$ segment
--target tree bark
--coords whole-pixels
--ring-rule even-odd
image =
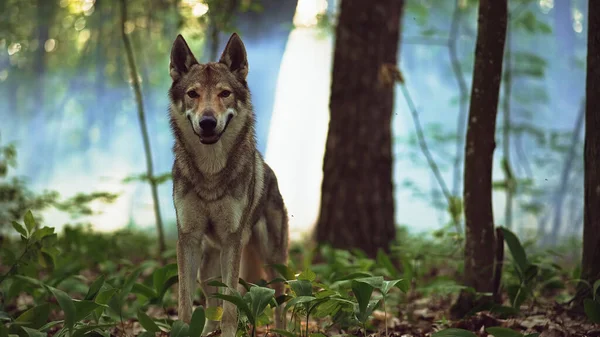
[[[373,258],[380,247],[389,252],[390,243],[395,237],[394,208],[392,174],[392,140],[391,124],[394,101],[394,82],[383,82],[381,76],[387,65],[396,66],[400,34],[400,24],[404,1],[396,0],[382,0],[375,3],[365,0],[344,0],[341,4],[339,21],[337,25],[330,102],[330,120],[324,159],[321,206],[316,231],[316,238],[319,243],[328,243],[337,248],[359,248]]]
[[[464,284],[473,288],[478,292],[494,292],[494,272],[495,240],[492,204],[492,174],[497,112],[507,25],[507,0],[481,0],[479,4],[478,27],[473,78],[466,139],[464,190],[466,228]],[[462,316],[477,304],[471,293],[462,292],[457,302],[451,311],[452,316],[457,317]]]
[[[592,284],[600,278],[600,143],[600,104],[600,97],[597,93],[600,89],[600,1],[588,1],[588,38],[587,61],[586,94],[585,130],[584,153],[584,220],[582,266],[581,278]],[[579,297],[581,301],[586,295],[591,293],[588,286],[581,284],[579,288]]]

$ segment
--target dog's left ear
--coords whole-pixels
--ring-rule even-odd
[[[231,72],[245,80],[248,74],[248,62],[245,47],[240,37],[235,33],[233,33],[230,38],[220,58],[219,62],[227,65]]]

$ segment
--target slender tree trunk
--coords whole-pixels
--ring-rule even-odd
[[[142,134],[146,159],[147,175],[151,189],[154,205],[154,209],[159,245],[159,253],[162,254],[165,249],[165,244],[158,192],[157,184],[154,177],[151,148],[146,123],[142,95],[141,86],[139,81],[137,68],[131,43],[125,31],[125,24],[127,20],[127,13],[126,0],[121,0],[121,32],[126,51],[129,67],[129,71],[135,95],[138,111],[138,116]]]
[[[374,3],[367,0],[342,0],[336,34],[330,105],[331,115],[324,159],[321,206],[316,231],[316,238],[319,243],[328,243],[337,248],[360,248],[369,256],[375,257],[379,248],[389,250],[390,243],[395,237],[394,210],[392,171],[391,122],[394,104],[394,84],[384,82],[380,76],[388,65],[396,66],[400,33],[400,24],[404,1],[395,0],[382,0]]]
[[[575,163],[576,148],[579,146],[584,119],[584,113],[585,109],[582,103],[572,134],[570,149],[567,153],[562,171],[559,185],[555,193],[554,200],[554,215],[551,233],[544,233],[546,238],[551,238],[548,240],[544,240],[544,243],[549,244],[555,244],[557,243],[561,227],[563,220],[564,200],[568,191],[572,168]]]
[[[479,4],[478,25],[473,81],[466,139],[464,191],[466,227],[465,258],[465,285],[473,288],[479,292],[494,292],[494,261],[496,244],[495,240],[492,204],[492,173],[497,111],[498,106],[507,23],[507,0],[481,0]],[[472,293],[462,292],[450,313],[455,317],[462,316],[476,305]]]
[[[600,1],[588,1],[588,39],[587,62],[586,96],[584,160],[585,171],[584,176],[584,220],[582,266],[581,278],[592,284],[600,278],[600,132],[600,97],[598,93],[600,89]],[[580,302],[590,291],[589,287],[582,283],[579,288],[579,296]]]

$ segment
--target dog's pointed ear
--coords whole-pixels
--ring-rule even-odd
[[[245,47],[240,37],[235,33],[233,33],[230,38],[220,58],[219,62],[225,64],[230,70],[232,72],[241,78],[245,80],[248,74],[248,63],[246,51]]]
[[[189,71],[192,65],[199,63],[197,61],[182,35],[179,34],[175,40],[172,47],[171,51],[170,62],[170,75],[174,81],[182,77],[181,76]]]

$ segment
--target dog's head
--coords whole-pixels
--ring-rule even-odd
[[[239,36],[234,33],[230,38],[218,62],[199,64],[183,37],[178,35],[172,47],[170,62],[170,75],[173,81],[169,93],[171,104],[171,115],[178,128],[182,129],[184,133],[193,132],[202,144],[208,145],[217,143],[229,128],[233,128],[234,124],[241,125],[240,120],[250,118],[251,111],[249,102],[250,98],[246,80],[248,72],[248,64],[245,47]]]

